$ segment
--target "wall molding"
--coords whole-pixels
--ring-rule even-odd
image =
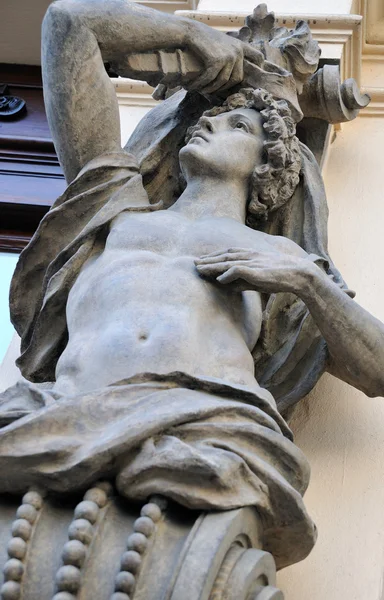
[[[383,74],[380,83],[377,87],[366,86],[363,90],[371,96],[371,103],[359,113],[361,117],[384,117],[384,7],[383,0],[356,0],[354,9],[363,16],[362,31],[362,55],[363,69],[368,70],[371,64],[375,70],[380,69]]]
[[[158,102],[151,97],[154,89],[145,82],[120,77],[118,78],[111,78],[112,83],[114,84],[119,106],[142,106],[151,108],[157,104]]]
[[[27,234],[23,232],[0,230],[0,252],[6,252],[15,253],[19,254],[26,246],[30,242],[33,232]]]
[[[322,48],[324,57],[330,54],[332,58],[340,58],[341,79],[352,77],[360,84],[361,76],[362,22],[362,17],[358,15],[352,15],[286,14],[276,13],[276,18],[278,25],[293,28],[298,20],[303,20],[307,21],[312,31],[313,36],[319,43]],[[153,88],[144,82],[125,78],[112,78],[120,106],[137,106],[154,107],[157,103],[152,97]],[[223,31],[229,31],[241,28],[249,11],[236,13],[232,12],[216,12],[193,10],[180,10],[175,13],[201,22]]]
[[[383,2],[381,0],[357,0],[357,12],[363,16],[363,31],[362,56],[363,60],[384,60],[384,7],[378,5]],[[374,12],[379,15],[378,19],[374,23],[373,16]],[[376,34],[372,35],[372,27],[375,31]],[[375,38],[377,41],[373,42]]]
[[[371,53],[384,55],[384,4],[382,0],[358,0],[359,6],[359,12],[364,15],[364,36],[363,53],[369,54]]]
[[[362,21],[362,16],[357,14],[339,15],[330,15],[306,13],[300,14],[289,14],[275,13],[277,25],[293,28],[299,19],[309,23],[314,39],[318,41],[322,49],[324,58],[336,58],[335,56],[327,56],[329,49],[333,47],[333,51],[340,54],[337,58],[341,59],[341,74],[344,79],[352,77],[360,84],[361,78]],[[221,30],[227,31],[239,29],[243,25],[244,19],[250,12],[244,11],[236,13],[230,12],[197,11],[177,11],[177,13],[186,17],[197,20]]]
[[[148,7],[168,13],[173,13],[178,10],[195,10],[198,4],[198,0],[136,0],[134,1],[140,4],[143,4]]]
[[[360,117],[384,117],[384,88],[377,88],[367,87],[362,90],[371,96],[371,101],[369,105],[360,112]]]

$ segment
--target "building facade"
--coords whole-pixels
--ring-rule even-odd
[[[291,424],[297,445],[305,452],[312,466],[312,479],[306,498],[306,504],[319,529],[319,539],[311,555],[304,562],[279,572],[278,583],[288,600],[383,600],[384,591],[384,398],[369,399],[362,393],[326,374],[315,389],[296,409]],[[267,6],[275,11],[280,23],[288,26],[300,18],[307,20],[322,49],[322,60],[340,64],[342,80],[352,76],[373,99],[356,120],[331,128],[322,167],[329,203],[329,246],[331,256],[351,288],[357,292],[356,301],[384,322],[384,237],[382,233],[384,220],[383,183],[384,159],[384,6],[381,0],[294,0],[288,3],[283,0],[276,0]],[[23,0],[5,7],[8,26],[5,35],[0,35],[1,63],[39,65],[39,24],[48,2],[41,2],[33,8]],[[223,30],[237,29],[243,19],[254,7],[252,0],[161,1],[154,0],[144,4],[165,11],[183,10],[185,14]],[[151,95],[152,89],[145,83],[114,79],[120,107],[122,143],[126,141],[140,119],[155,103]],[[0,385],[2,389],[13,383],[19,375],[13,363],[18,351],[18,342],[15,336],[0,368]],[[11,30],[17,22],[24,44],[15,46]]]

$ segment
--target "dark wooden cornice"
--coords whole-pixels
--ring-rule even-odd
[[[32,232],[28,235],[22,232],[11,231],[7,230],[2,230],[0,233],[0,251],[5,252],[17,253],[18,254],[22,251],[29,242],[33,234]]]
[[[14,120],[0,120],[0,250],[18,252],[26,245],[41,219],[55,200],[65,190],[65,179],[58,161],[45,113],[42,84],[41,69],[33,66],[0,64],[0,83],[8,84],[9,94],[23,98],[26,102],[27,110],[24,116]]]
[[[42,90],[42,80],[41,67],[39,66],[26,65],[14,64],[0,63],[0,78],[3,83],[14,84],[19,84],[24,87],[29,86],[39,86]]]

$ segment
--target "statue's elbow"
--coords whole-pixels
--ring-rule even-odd
[[[41,50],[42,62],[42,69],[45,83],[49,88],[48,78],[50,82],[60,76],[64,64],[66,65],[69,57],[73,59],[84,37],[83,33],[81,14],[76,11],[73,7],[73,3],[63,0],[58,0],[50,5],[44,17],[42,25],[42,46]]]
[[[60,21],[67,20],[71,15],[71,11],[66,0],[57,0],[49,5],[44,17],[43,22],[43,30],[49,30],[53,27],[57,26]]]
[[[52,38],[59,39],[63,36],[68,35],[69,31],[78,20],[78,15],[74,10],[71,2],[64,0],[58,0],[50,4],[45,14],[42,25],[42,38],[43,42]]]

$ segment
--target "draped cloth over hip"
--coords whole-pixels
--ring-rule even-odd
[[[291,441],[291,433],[268,392],[224,383],[218,380],[203,380],[178,372],[167,375],[142,374],[102,389],[69,397],[58,397],[46,390],[39,397],[38,386],[25,382],[26,389],[18,397],[8,398],[6,392],[0,405],[0,418],[13,413],[20,418],[0,429],[0,492],[22,492],[30,486],[36,485],[55,492],[82,490],[100,477],[114,477],[120,495],[134,501],[144,500],[153,494],[163,494],[188,508],[226,510],[250,505],[255,506],[263,522],[264,534],[264,548],[272,552],[279,567],[301,560],[310,552],[315,540],[315,528],[305,509],[302,498],[309,481],[309,466],[303,454]]]

